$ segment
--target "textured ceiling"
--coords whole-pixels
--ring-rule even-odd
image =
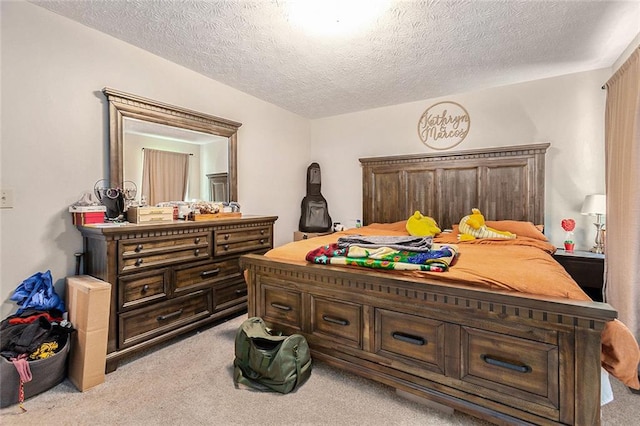
[[[348,35],[318,36],[293,23],[290,8],[292,1],[274,0],[199,1],[193,0],[152,1],[148,0],[75,0],[71,1],[31,1],[38,5],[134,45],[242,91],[308,118],[316,118],[454,94],[484,88],[602,68],[611,66],[640,30],[640,1],[533,1],[519,0],[497,1],[459,1],[447,0],[411,1],[383,0],[384,8],[372,24]],[[325,4],[337,4],[329,0]]]

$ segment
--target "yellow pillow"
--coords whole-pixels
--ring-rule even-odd
[[[541,232],[538,229],[532,222],[511,220],[502,220],[500,221],[486,221],[487,226],[513,233],[521,237],[526,237],[544,241],[548,241],[545,235]]]
[[[485,221],[486,226],[496,229],[513,233],[518,237],[526,237],[544,241],[548,241],[545,235],[540,231],[538,227],[531,222],[511,220],[502,220],[498,221]],[[459,233],[458,226],[457,224],[453,226],[453,231],[455,234]]]

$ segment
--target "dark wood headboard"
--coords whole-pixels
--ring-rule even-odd
[[[502,220],[507,219],[529,221],[535,224],[544,224],[545,153],[550,143],[493,148],[443,153],[361,158],[363,177],[363,224],[401,221],[406,219],[417,210],[435,219],[442,229],[450,228],[475,207],[479,208],[487,220]]]

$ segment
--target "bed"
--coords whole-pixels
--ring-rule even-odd
[[[538,229],[544,224],[544,197],[545,155],[549,143],[451,153],[368,158],[360,159],[363,176],[363,227],[283,245],[262,256],[250,255],[240,258],[248,285],[248,315],[262,317],[268,325],[287,333],[303,333],[309,342],[314,358],[412,394],[499,424],[600,424],[601,365],[630,385],[637,384],[638,345],[610,305],[591,301],[551,255],[554,249]],[[349,235],[407,235],[403,222],[416,210],[435,219],[442,229],[452,229],[436,236],[433,242],[455,246],[459,252],[454,261],[445,272],[391,271],[360,267],[313,264],[305,259],[307,253]],[[482,240],[457,244],[455,224],[477,206],[493,226],[514,226],[520,235],[511,243]]]

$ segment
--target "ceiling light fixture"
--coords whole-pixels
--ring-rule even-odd
[[[382,14],[390,0],[294,0],[287,2],[290,22],[312,35],[333,36],[352,34],[364,28]]]

